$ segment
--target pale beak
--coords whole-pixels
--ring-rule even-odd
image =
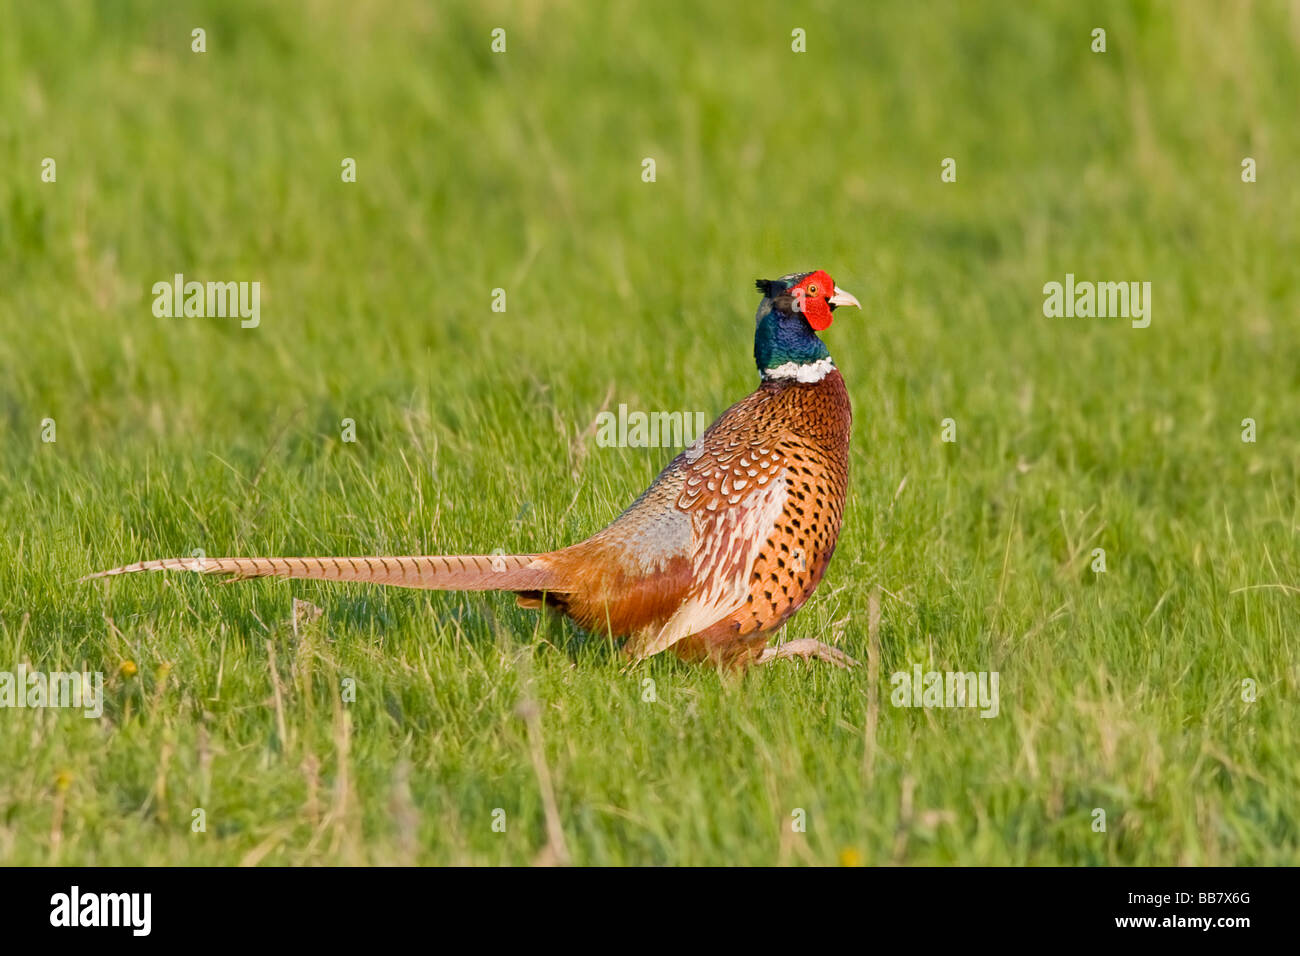
[[[830,305],[835,306],[852,306],[861,309],[861,305],[857,299],[851,294],[841,289],[837,286],[834,290],[834,295],[827,300]]]

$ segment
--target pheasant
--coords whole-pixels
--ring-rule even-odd
[[[607,527],[578,544],[539,554],[458,556],[181,558],[145,561],[88,576],[96,579],[139,571],[188,570],[229,575],[236,580],[271,577],[363,582],[447,591],[511,591],[524,608],[554,607],[586,630],[625,639],[624,651],[634,662],[671,648],[684,659],[732,669],[783,658],[821,659],[846,668],[857,663],[835,648],[810,638],[768,647],[767,640],[805,603],[824,576],[838,539],[846,496],[851,408],[845,384],[817,333],[828,329],[837,306],[862,306],[821,270],[755,283],[763,296],[756,317],[754,356],[762,379],[757,390],[722,414],[691,446],[672,460],[638,499]]]

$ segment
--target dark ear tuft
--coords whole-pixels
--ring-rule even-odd
[[[773,298],[785,291],[785,283],[781,280],[774,280],[758,279],[755,284],[759,292],[763,294],[765,298]]]

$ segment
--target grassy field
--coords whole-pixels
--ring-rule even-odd
[[[104,717],[65,710],[0,709],[0,863],[1209,864],[1300,862],[1300,556],[1300,6],[1294,3],[908,4],[657,3],[0,2],[0,515],[0,669],[104,671]],[[838,552],[819,591],[783,634],[833,640],[867,666],[777,664],[733,681],[663,656],[629,669],[609,643],[502,598],[278,581],[225,586],[187,574],[75,583],[88,572],[151,556],[526,552],[573,542],[602,527],[675,452],[598,446],[591,427],[601,408],[719,412],[752,389],[753,279],[822,267],[864,302],[824,334],[855,404],[850,501]],[[893,707],[889,675],[913,669],[999,673],[1000,713]],[[1152,282],[1152,321],[1044,317],[1042,288],[1065,278]],[[151,287],[173,277],[261,282],[261,320],[155,317]],[[320,620],[292,622],[295,597],[321,607]],[[878,587],[882,621],[873,647],[867,610]]]

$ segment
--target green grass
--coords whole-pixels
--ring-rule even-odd
[[[1283,2],[942,5],[485,3],[0,3],[0,69],[0,669],[104,670],[104,719],[56,710],[0,710],[0,863],[524,863],[552,859],[539,766],[549,774],[563,843],[575,863],[1272,864],[1299,862],[1300,324],[1299,13]],[[731,682],[663,655],[629,670],[605,641],[515,607],[509,598],[268,581],[228,587],[184,574],[75,584],[81,574],[148,556],[481,552],[558,547],[599,529],[644,487],[672,452],[597,447],[587,429],[603,404],[719,412],[752,389],[753,278],[823,266],[864,303],[825,334],[855,403],[850,502],[838,551],[822,587],[784,634],[828,638],[866,660],[868,597],[883,588],[876,674],[784,663]],[[150,287],[173,275],[262,282],[262,323],[153,317]],[[1065,276],[1153,282],[1153,323],[1043,317],[1041,288]],[[1000,672],[1001,714],[891,707],[889,674],[912,669]],[[325,611],[294,633],[294,596]],[[357,158],[358,183],[340,182],[342,157]],[[507,54],[488,51],[495,26],[507,28]],[[193,27],[207,28],[207,53],[189,52]],[[1258,160],[1258,183],[1240,181],[1242,157]],[[790,52],[792,28],[808,30],[808,53]],[[1108,29],[1107,53],[1089,51],[1094,26]],[[939,181],[946,156],[958,159],[958,182]],[[57,183],[39,181],[45,156],[57,159]],[[1243,418],[1258,421],[1258,442],[1241,442]],[[957,443],[940,442],[942,419],[957,421]],[[657,182],[641,182],[642,158],[656,158]],[[42,419],[56,419],[57,442],[41,442]]]

